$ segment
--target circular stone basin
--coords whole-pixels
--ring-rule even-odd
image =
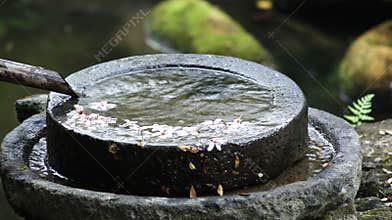
[[[268,183],[272,184],[262,184],[249,188],[245,188],[235,191],[225,191],[224,196],[212,196],[193,198],[193,199],[116,194],[89,190],[81,188],[71,180],[65,185],[42,176],[37,171],[33,171],[31,167],[48,167],[44,165],[37,165],[31,158],[43,158],[34,156],[40,152],[33,149],[41,145],[39,140],[46,136],[47,128],[44,115],[36,115],[25,121],[6,136],[2,144],[0,153],[1,171],[5,192],[10,203],[19,214],[29,219],[51,219],[55,220],[68,219],[208,219],[315,219],[324,215],[327,211],[335,209],[348,202],[353,201],[359,186],[361,170],[361,156],[358,135],[345,121],[330,114],[310,108],[309,119],[310,143],[328,142],[335,150],[335,156],[321,171],[309,177],[292,181],[285,181],[282,185],[282,176]],[[290,176],[293,172],[287,172],[286,177]],[[313,148],[311,143],[307,148]],[[296,172],[303,171],[301,167]],[[320,136],[313,136],[316,132]]]
[[[74,180],[87,183],[101,189],[119,189],[124,193],[143,195],[176,196],[189,196],[193,191],[200,195],[216,195],[222,188],[226,190],[263,183],[278,176],[287,168],[304,157],[307,144],[307,106],[303,94],[296,84],[284,75],[258,64],[234,58],[205,55],[164,54],[134,57],[112,61],[94,66],[73,74],[67,79],[77,92],[85,95],[78,100],[56,93],[50,93],[47,114],[47,143],[49,164],[62,175]],[[244,161],[249,160],[260,168],[256,174]]]

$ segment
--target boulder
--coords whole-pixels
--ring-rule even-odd
[[[363,34],[353,42],[340,65],[338,72],[338,77],[342,83],[346,90],[351,90],[357,88],[365,88],[380,91],[386,91],[391,88],[392,76],[392,19],[379,25]]]
[[[272,60],[270,55],[256,39],[225,13],[204,0],[168,0],[161,3],[153,9],[147,23],[147,31],[153,41],[166,46],[158,48],[162,51],[167,52],[167,50],[161,48],[170,48],[176,51],[186,53],[199,53],[232,56],[257,62],[272,66]]]
[[[30,96],[17,100],[15,104],[15,107],[18,121],[21,122],[30,117],[33,115],[38,114],[45,111],[46,108],[48,95],[44,94],[38,94],[40,95],[36,95]]]
[[[347,203],[342,205],[336,209],[332,211],[326,213],[320,220],[357,220],[357,214],[353,202],[349,202]]]

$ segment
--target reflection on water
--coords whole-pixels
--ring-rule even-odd
[[[84,90],[84,97],[79,98],[76,111],[72,105],[59,119],[72,129],[105,139],[114,139],[120,142],[131,143],[142,141],[146,144],[157,144],[185,146],[197,145],[206,140],[218,139],[225,143],[240,139],[252,138],[257,134],[263,133],[284,121],[280,114],[282,106],[277,106],[274,102],[275,93],[273,88],[266,88],[250,79],[223,72],[192,68],[175,69],[165,68],[165,69],[145,71],[126,75],[104,80]],[[112,107],[102,110],[102,101],[109,103]]]
[[[0,8],[0,57],[42,66],[59,71],[64,75],[96,63],[94,56],[122,25],[134,16],[141,9],[148,11],[159,0],[124,0],[108,1],[102,0],[70,1],[54,0],[50,1],[44,0],[30,1],[13,0],[5,2]],[[390,17],[390,9],[386,8],[373,12],[369,6],[366,10],[354,9],[350,10],[355,16],[346,12],[338,14],[326,9],[323,15],[318,17],[312,16],[292,17],[287,23],[282,23],[287,16],[276,12],[260,12],[255,9],[252,1],[210,0],[217,4],[235,18],[269,49],[274,58],[278,60],[279,70],[287,74],[297,82],[305,92],[310,105],[339,114],[344,106],[339,100],[337,85],[327,83],[327,74],[333,72],[350,41],[370,27]],[[11,85],[0,82],[0,139],[10,130],[17,125],[13,108],[14,101],[18,98],[30,95],[40,91]],[[144,36],[142,24],[129,30],[129,35],[104,58],[107,60],[139,54],[154,53],[144,42]],[[6,219],[17,219],[7,205],[0,191],[0,216]],[[324,86],[333,93],[328,93],[312,78],[316,78]],[[268,33],[274,31],[274,38],[270,39]]]

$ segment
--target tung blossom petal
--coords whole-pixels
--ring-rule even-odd
[[[211,151],[215,148],[219,151],[223,150],[222,149],[221,146],[227,143],[227,141],[223,139],[214,138],[214,139],[209,140],[208,143],[207,151]]]
[[[117,106],[116,104],[112,104],[107,102],[108,101],[101,101],[103,102],[98,102],[90,103],[88,106],[92,109],[99,111],[106,111],[116,108]]]

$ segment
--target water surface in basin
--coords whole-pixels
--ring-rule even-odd
[[[279,106],[274,105],[274,93],[273,88],[265,88],[250,79],[223,72],[200,69],[183,68],[165,69],[128,74],[109,79],[105,79],[84,90],[85,97],[80,98],[78,102],[61,120],[66,126],[76,130],[106,139],[114,139],[120,142],[130,142],[141,141],[147,143],[153,143],[168,144],[175,143],[187,145],[202,144],[214,141],[221,145],[233,139],[251,137],[258,133],[264,132],[282,121],[282,116],[278,115]]]

